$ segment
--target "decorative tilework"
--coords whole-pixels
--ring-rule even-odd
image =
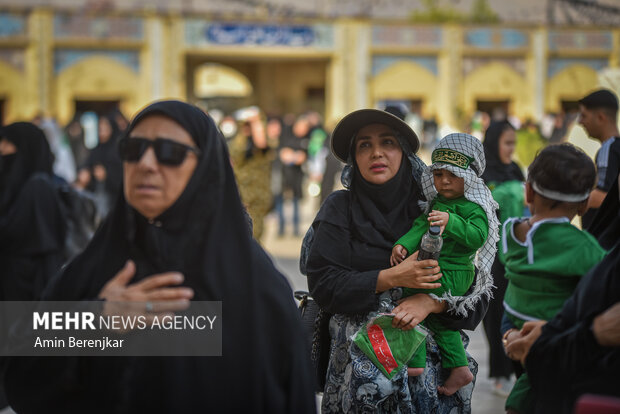
[[[553,51],[570,49],[585,50],[589,50],[593,49],[598,50],[605,50],[610,51],[612,48],[613,41],[611,32],[605,31],[549,31],[548,38],[549,49]]]
[[[436,56],[374,56],[372,59],[372,75],[375,76],[382,71],[395,64],[401,62],[409,62],[417,64],[427,69],[436,76],[438,75],[437,60]]]
[[[109,16],[102,17],[96,16],[75,15],[64,13],[57,13],[54,17],[54,36],[57,38],[83,38],[106,39],[118,39],[141,40],[144,35],[143,22],[141,18],[135,17]]]
[[[442,31],[440,27],[417,27],[405,26],[383,25],[378,25],[372,27],[372,44],[376,47],[431,47],[440,48],[442,44]]]
[[[96,56],[104,56],[115,60],[128,67],[138,74],[140,68],[139,61],[139,55],[137,51],[133,50],[117,50],[77,49],[57,49],[54,53],[54,72],[57,74],[68,67],[84,59]]]
[[[551,58],[548,63],[548,68],[547,77],[551,78],[564,69],[570,66],[575,65],[584,65],[589,67],[598,72],[608,66],[609,64],[608,60],[603,58],[594,59],[578,58]]]
[[[0,38],[8,37],[25,35],[27,25],[25,16],[16,14],[0,12]]]
[[[187,44],[195,46],[208,45],[237,46],[251,46],[268,47],[273,46],[284,47],[308,47],[329,48],[333,47],[333,26],[324,24],[308,25],[279,25],[235,23],[219,23],[192,19],[188,19],[185,23],[185,35]]]
[[[514,29],[479,28],[477,29],[465,30],[464,41],[466,45],[474,48],[485,49],[515,49],[528,47],[529,43],[529,39],[527,33],[523,31]]]

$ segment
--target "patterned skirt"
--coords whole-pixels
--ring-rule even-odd
[[[336,314],[330,319],[331,348],[325,388],[322,401],[322,413],[395,413],[454,414],[471,412],[471,400],[478,368],[477,362],[468,354],[469,367],[474,377],[474,381],[450,396],[439,395],[436,386],[443,384],[449,375],[451,370],[442,368],[439,350],[431,335],[426,337],[427,357],[426,367],[423,374],[417,377],[409,377],[404,368],[390,380],[380,371],[352,341],[356,333],[368,320],[379,312],[385,312],[394,308],[394,302],[386,300],[383,296],[379,310],[366,315],[350,315]],[[466,348],[470,340],[468,336],[461,331],[463,342]]]

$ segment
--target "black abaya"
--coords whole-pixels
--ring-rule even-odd
[[[21,413],[37,412],[50,406],[70,412],[206,412],[264,412],[268,413],[315,412],[312,375],[303,330],[290,288],[264,252],[250,236],[232,171],[225,142],[212,120],[198,108],[177,101],[165,101],[152,104],[138,114],[129,127],[127,134],[143,119],[152,114],[164,115],[175,121],[188,132],[202,152],[195,170],[183,193],[163,214],[150,222],[138,213],[121,197],[89,245],[46,290],[44,300],[74,300],[95,299],[106,282],[120,270],[128,259],[135,260],[137,271],[132,282],[153,274],[171,271],[181,272],[186,277],[182,285],[193,288],[196,300],[223,301],[223,357],[183,357],[61,358],[15,359],[9,369],[7,394],[12,405]]]
[[[21,122],[0,128],[0,136],[5,137],[15,145],[17,152],[4,157],[0,169],[0,261],[2,268],[2,276],[0,280],[0,300],[21,300],[26,301],[39,299],[46,284],[59,269],[63,262],[63,250],[66,231],[64,215],[52,174],[53,157],[48,143],[42,131],[33,124]]]

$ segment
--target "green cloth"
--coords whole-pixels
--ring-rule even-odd
[[[505,410],[511,409],[516,411],[521,414],[525,414],[533,412],[535,405],[535,399],[529,378],[527,373],[523,373],[516,381],[506,401],[505,406]]]
[[[546,139],[541,136],[535,129],[521,129],[516,132],[516,142],[515,153],[520,165],[529,166],[539,151],[546,147],[548,143]]]
[[[491,191],[493,197],[499,206],[499,215],[500,223],[504,223],[508,218],[515,217],[522,217],[525,205],[525,198],[524,183],[517,180],[511,180],[498,184],[494,182],[489,183],[489,188]]]
[[[441,364],[443,368],[449,369],[468,365],[467,357],[462,340],[461,336],[459,331],[451,330],[446,329],[433,315],[429,315],[424,322],[423,325],[433,333],[433,337],[436,342],[441,354]],[[419,368],[425,368],[426,364],[426,346],[421,346],[408,363],[408,367]]]
[[[416,327],[410,330],[403,330],[392,327],[393,315],[379,315],[368,323],[360,328],[354,338],[354,342],[385,376],[390,379],[403,368],[418,348],[425,348],[425,346],[419,346],[425,342],[426,333]]]
[[[503,239],[502,238],[503,223],[508,219],[514,217],[520,217],[523,215],[525,204],[525,196],[524,183],[517,180],[510,180],[499,184],[492,182],[489,183],[489,188],[491,191],[493,197],[499,206],[499,220],[500,224],[499,233],[499,240]],[[498,251],[497,258],[503,265],[504,263],[503,255],[499,254],[500,249],[498,245]]]
[[[535,223],[528,233],[526,242],[522,243],[514,238],[514,227],[520,220],[512,218],[504,224],[505,233],[502,239],[501,252],[505,259],[506,277],[509,282],[505,295],[504,304],[509,317],[520,330],[526,319],[539,320],[550,320],[563,306],[565,301],[571,296],[581,277],[602,260],[606,253],[593,236],[571,225],[567,218],[545,220]]]
[[[418,293],[432,293],[441,297],[444,293],[449,291],[453,296],[463,296],[473,282],[475,273],[473,262],[476,252],[484,243],[488,235],[488,220],[485,212],[479,205],[468,200],[464,197],[449,200],[439,194],[432,203],[432,209],[450,213],[450,217],[442,235],[443,243],[440,256],[438,260],[443,276],[440,280],[442,287],[434,289],[419,289],[403,288],[403,295],[408,296]],[[424,324],[433,334],[442,355],[442,367],[449,368],[467,365],[467,359],[459,331],[446,330],[440,322],[436,321],[433,315],[429,315]],[[395,243],[404,246],[410,254],[418,249],[422,237],[429,228],[428,215],[420,215],[414,222],[412,228]],[[409,363],[409,367],[424,367],[426,359],[426,348],[422,346]]]
[[[311,133],[309,142],[308,147],[308,156],[312,157],[316,156],[321,148],[323,147],[325,139],[327,138],[327,134],[324,130],[320,128],[316,128]]]

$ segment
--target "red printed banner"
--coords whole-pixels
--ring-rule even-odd
[[[368,327],[368,336],[376,356],[379,361],[389,374],[390,373],[399,366],[398,365],[393,355],[383,331],[381,327],[376,324]]]

